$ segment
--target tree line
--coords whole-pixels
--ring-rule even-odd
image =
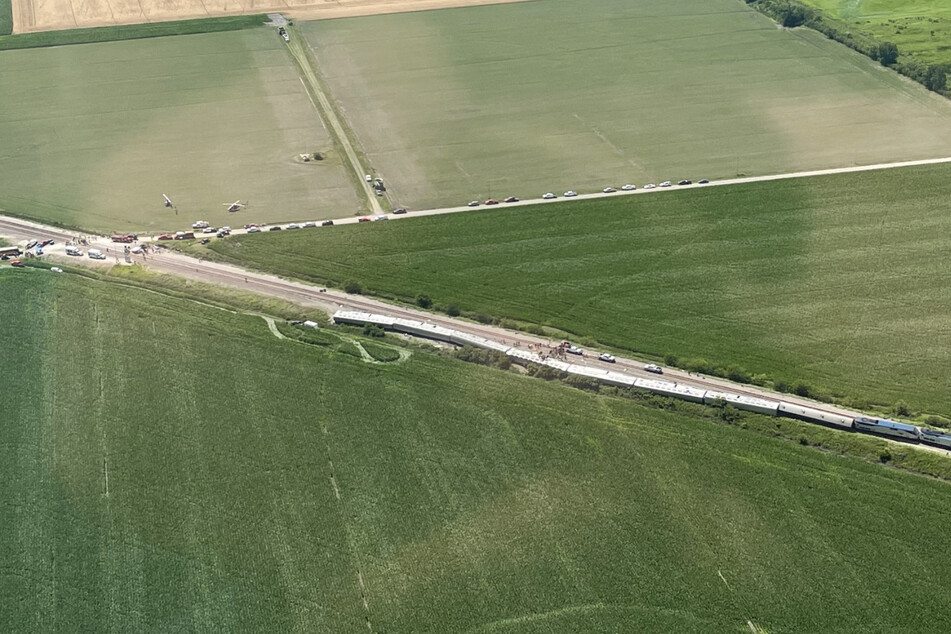
[[[832,17],[820,10],[796,0],[745,0],[746,3],[775,20],[784,27],[791,28],[805,26],[813,29],[853,49],[925,86],[930,90],[949,97],[947,76],[951,69],[945,64],[927,64],[909,55],[903,55],[894,43],[880,40],[870,34],[859,32],[849,25]]]

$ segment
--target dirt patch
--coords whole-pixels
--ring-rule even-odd
[[[270,12],[280,12],[286,17],[308,20],[349,17],[455,7],[521,2],[530,0],[282,0],[267,0],[236,2],[225,0],[187,0],[148,2],[142,3],[131,0],[113,0],[106,2],[99,0],[12,0],[14,27],[14,33],[45,31],[88,27],[146,23],[217,16],[246,15]]]

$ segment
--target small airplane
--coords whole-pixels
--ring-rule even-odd
[[[241,208],[247,206],[247,203],[241,203],[240,200],[231,203],[224,203],[223,206],[226,206],[228,212],[236,212]]]
[[[163,194],[164,202],[165,207],[173,207],[173,203],[167,195]]]

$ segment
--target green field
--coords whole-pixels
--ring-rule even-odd
[[[0,0],[0,36],[6,35],[11,33],[13,28],[12,11],[12,7],[11,0]]]
[[[951,331],[951,284],[944,268],[951,255],[951,217],[943,211],[951,194],[951,165],[793,180],[468,213],[368,225],[343,226],[283,236],[239,236],[210,245],[220,255],[286,275],[337,285],[355,279],[366,291],[412,300],[423,293],[444,307],[455,304],[464,311],[545,324],[659,358],[672,354],[684,359],[702,358],[722,366],[735,364],[749,372],[855,397],[854,405],[902,400],[925,412],[951,414],[951,349],[942,343]]]
[[[879,39],[897,44],[900,51],[928,63],[951,64],[951,5],[945,0],[801,0],[806,4],[819,8],[835,18],[845,21],[859,30],[873,35]]]
[[[951,626],[943,595],[951,580],[951,557],[926,545],[947,540],[948,483],[822,452],[679,413],[652,409],[417,351],[405,363],[380,365],[272,336],[263,321],[144,291],[44,271],[0,268],[0,320],[4,325],[0,428],[0,586],[2,631],[267,631],[366,632],[368,615],[374,632],[746,632],[751,623],[770,632],[944,632]]]
[[[302,85],[292,59],[272,29],[255,30],[0,52],[0,82],[4,87],[0,123],[0,209],[29,217],[106,232],[182,229],[201,218],[218,225],[347,215],[361,208],[352,184]],[[324,151],[327,160],[305,164],[297,161],[298,153]],[[239,213],[228,214],[223,204],[239,199],[251,204]],[[162,194],[169,194],[178,209],[164,208]]]
[[[537,197],[546,192],[599,190],[609,185],[775,173],[947,155],[951,134],[951,103],[885,70],[867,58],[810,30],[785,31],[737,0],[552,0],[537,2],[312,22],[302,27],[314,49],[326,81],[373,167],[386,180],[392,201],[418,208],[456,204],[489,197]]]

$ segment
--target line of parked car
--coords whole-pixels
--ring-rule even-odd
[[[477,207],[481,205],[496,205],[500,203],[497,199],[490,198],[482,202],[475,200],[471,201],[466,205],[469,207]],[[544,200],[550,200],[558,198],[558,195],[552,192],[547,192],[540,197]],[[634,191],[638,188],[633,184],[626,184],[620,187],[620,191]],[[570,198],[578,196],[578,192],[574,190],[568,190],[562,194],[563,197]],[[602,189],[603,194],[615,193],[619,190],[611,185]],[[519,198],[511,196],[501,200],[505,203],[519,202]],[[681,186],[692,185],[693,181],[684,179],[677,182],[677,185]],[[654,189],[658,187],[654,182],[643,185],[643,189],[648,190]],[[672,187],[672,181],[663,181],[659,185],[659,187],[663,188]],[[701,179],[696,182],[701,185],[710,183],[709,179]]]

